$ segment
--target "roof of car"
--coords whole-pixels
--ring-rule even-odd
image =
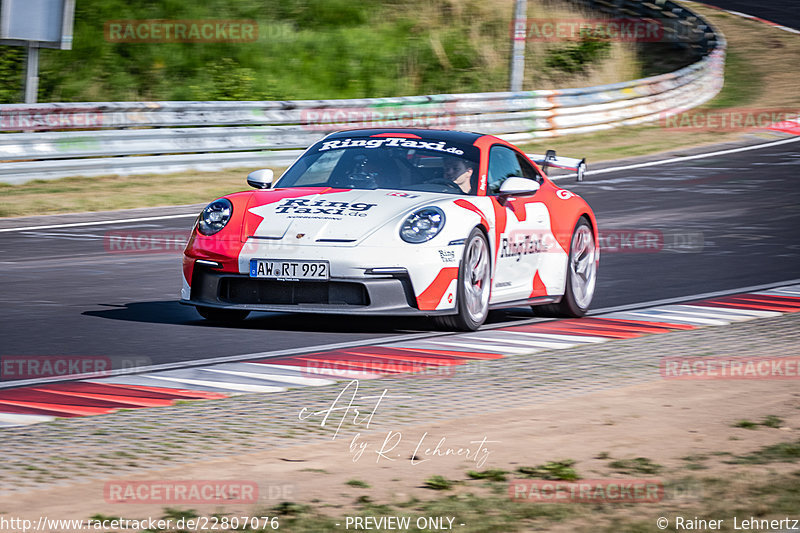
[[[484,135],[478,133],[448,130],[409,128],[370,128],[368,129],[360,129],[339,131],[328,136],[327,138],[341,138],[359,136],[359,137],[380,134],[413,134],[425,139],[434,139],[449,142],[453,142],[471,144]]]

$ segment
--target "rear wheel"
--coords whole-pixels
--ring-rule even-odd
[[[592,229],[585,217],[581,217],[575,227],[571,240],[567,270],[565,293],[561,301],[557,304],[551,304],[533,307],[534,312],[539,315],[562,317],[583,317],[591,304],[595,288],[598,262],[598,252]]]
[[[435,317],[437,325],[446,329],[466,331],[473,331],[478,329],[484,322],[488,314],[488,304],[490,292],[491,276],[491,265],[489,247],[485,235],[476,227],[470,234],[466,242],[463,258],[459,270],[456,303],[457,315]]]
[[[196,309],[199,314],[204,318],[212,322],[223,324],[234,324],[242,321],[249,315],[250,311],[234,309],[225,309],[197,306]]]

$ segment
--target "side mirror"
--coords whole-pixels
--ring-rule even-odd
[[[262,169],[251,172],[247,177],[247,183],[252,187],[258,189],[269,189],[272,183],[274,175],[273,169]]]
[[[538,191],[540,187],[539,183],[533,180],[521,177],[512,176],[505,179],[501,185],[499,192],[502,195],[527,195],[532,194]]]

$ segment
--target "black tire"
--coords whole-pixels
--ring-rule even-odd
[[[213,308],[209,307],[197,306],[196,309],[199,314],[205,319],[215,323],[224,324],[235,324],[244,320],[251,312],[246,310]]]
[[[457,284],[456,305],[457,314],[433,317],[436,324],[440,329],[463,331],[475,331],[484,323],[488,314],[488,303],[491,281],[491,254],[487,239],[480,229],[474,228],[465,242],[464,255],[460,264]],[[478,251],[473,246],[480,248],[485,254],[485,267],[481,266],[480,270],[486,273],[480,272],[480,305],[474,305],[470,311],[470,301],[477,303],[475,299],[477,292],[467,296],[467,284],[476,286],[473,279],[469,283],[465,282],[465,277],[472,274],[468,270],[469,253]]]
[[[537,316],[557,317],[569,317],[576,318],[584,316],[588,310],[593,296],[597,269],[597,246],[591,226],[585,217],[581,217],[578,221],[571,236],[565,288],[565,293],[559,303],[542,305],[531,307]],[[588,297],[584,294],[577,295],[573,289],[573,282],[576,276],[581,276],[576,273],[574,252],[576,251],[576,239],[582,235],[587,236],[587,229],[591,244],[591,252],[592,256],[589,260],[593,265],[591,273],[592,281],[578,282],[590,285]]]

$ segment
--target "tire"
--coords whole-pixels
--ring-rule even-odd
[[[434,317],[436,324],[443,329],[463,331],[476,331],[484,322],[488,314],[488,305],[491,282],[491,255],[487,239],[481,230],[474,228],[467,239],[465,244],[464,253],[459,269],[457,285],[456,306],[457,314],[444,316]]]
[[[575,227],[571,238],[564,295],[559,303],[537,306],[533,306],[534,313],[541,316],[560,317],[581,317],[585,315],[591,303],[595,289],[598,264],[598,251],[591,226],[585,217],[581,217]]]
[[[234,309],[225,309],[197,306],[196,309],[199,314],[204,318],[209,321],[221,324],[235,324],[244,320],[250,313],[251,311]]]

